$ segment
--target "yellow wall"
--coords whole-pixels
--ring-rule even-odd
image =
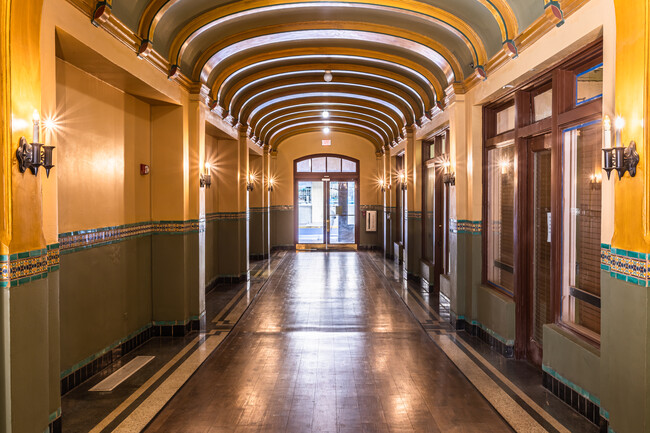
[[[206,161],[210,162],[212,166],[211,172],[212,184],[211,188],[207,189],[205,193],[205,210],[206,214],[218,212],[238,212],[237,192],[238,156],[237,142],[234,140],[228,140],[220,139],[206,133],[205,142]]]
[[[57,171],[59,186],[59,231],[66,232],[146,221],[151,219],[150,200],[150,177],[139,175],[139,163],[150,164],[150,105],[117,89],[63,61],[57,60],[57,106],[59,110],[58,159]]]
[[[281,143],[279,147],[275,166],[271,173],[275,178],[276,185],[272,194],[271,205],[292,205],[294,190],[293,180],[294,160],[303,156],[321,153],[329,153],[345,155],[360,160],[360,205],[374,205],[382,203],[378,184],[379,174],[375,147],[369,141],[350,134],[331,132],[332,146],[324,147],[320,144],[323,136],[319,131],[295,136]]]

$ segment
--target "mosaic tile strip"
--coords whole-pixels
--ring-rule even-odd
[[[422,212],[420,211],[408,211],[408,217],[409,219],[420,220],[422,217]]]
[[[457,220],[452,218],[450,221],[450,232],[456,234],[461,233],[466,233],[474,235],[480,235],[482,228],[482,221],[461,220]]]
[[[158,221],[132,224],[79,231],[59,234],[59,248],[62,253],[69,253],[92,247],[100,246],[123,241],[127,239],[155,234],[183,234],[199,232],[201,229],[201,223],[197,220],[191,220],[187,221]]]
[[[59,244],[52,244],[43,249],[13,254],[8,256],[4,255],[0,256],[0,266],[1,270],[0,287],[18,286],[18,285],[45,278],[49,272],[59,269]]]
[[[248,213],[244,212],[219,212],[215,213],[206,214],[206,221],[227,220],[233,220],[246,219]]]
[[[384,207],[381,205],[360,205],[360,210],[363,211],[376,211],[380,212],[380,211],[384,210]]]
[[[610,272],[611,277],[624,281],[646,287],[650,287],[650,271],[649,254],[630,251],[614,248],[606,244],[601,244],[601,269]]]
[[[278,205],[274,206],[270,206],[270,210],[273,211],[292,211],[294,210],[294,206],[292,205]]]

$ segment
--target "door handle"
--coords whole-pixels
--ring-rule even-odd
[[[330,221],[328,218],[326,222],[327,226],[326,226],[327,228],[326,229],[329,234],[330,230]]]

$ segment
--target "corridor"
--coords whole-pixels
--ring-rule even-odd
[[[425,432],[450,431],[503,432],[511,429],[426,334],[398,297],[386,287],[387,280],[381,276],[364,253],[327,252],[290,254],[271,278],[256,301],[224,342],[153,421],[146,432],[247,432],[251,431],[288,432]]]

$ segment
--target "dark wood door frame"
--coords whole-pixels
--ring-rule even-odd
[[[514,89],[501,99],[485,107],[483,111],[483,165],[483,284],[492,285],[487,279],[487,234],[486,230],[487,214],[487,162],[488,150],[497,144],[509,140],[515,140],[515,165],[516,169],[515,186],[514,279],[515,285],[513,297],[516,313],[515,357],[519,359],[526,358],[539,365],[543,354],[529,346],[529,331],[532,321],[530,280],[531,267],[529,258],[532,232],[528,223],[529,203],[532,199],[528,184],[528,171],[530,155],[528,143],[531,137],[551,133],[551,293],[551,322],[564,326],[561,322],[563,206],[562,199],[563,166],[562,143],[562,131],[568,127],[598,119],[602,116],[602,98],[576,105],[576,72],[602,62],[602,40],[588,45],[583,52],[550,68]],[[534,96],[552,87],[552,117],[534,122]],[[496,134],[496,113],[515,104],[515,128],[500,134]],[[589,341],[596,345],[600,343]]]
[[[360,224],[360,164],[359,160],[344,155],[336,154],[312,154],[294,160],[294,168],[293,172],[294,180],[294,244],[299,244],[299,195],[298,186],[300,181],[321,181],[325,178],[330,180],[324,183],[324,225],[329,217],[329,182],[333,181],[342,182],[355,182],[355,243],[359,246],[361,229]],[[320,157],[335,157],[351,161],[356,163],[356,172],[298,172],[297,167],[298,163],[305,160]],[[324,227],[324,243],[329,235]]]

